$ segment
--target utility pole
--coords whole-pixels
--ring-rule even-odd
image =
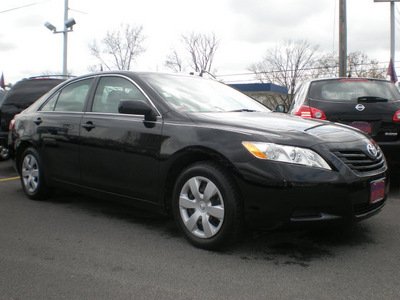
[[[346,0],[340,0],[339,15],[339,77],[346,77],[347,69],[347,27],[346,6]]]

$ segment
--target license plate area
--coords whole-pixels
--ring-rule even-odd
[[[373,204],[380,201],[384,199],[385,195],[385,178],[381,178],[383,179],[376,180],[371,182],[370,185],[370,203]]]
[[[372,128],[371,123],[367,122],[350,122],[349,125],[362,131],[366,133],[371,134]]]

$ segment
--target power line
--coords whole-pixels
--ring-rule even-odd
[[[271,70],[269,71],[260,71],[256,73],[252,72],[246,73],[228,74],[220,75],[216,75],[217,78],[240,76],[255,76],[264,74],[268,74],[286,72],[290,72],[294,70]],[[369,63],[357,64],[357,66],[375,65],[385,65],[378,67],[378,70],[387,70],[387,69],[386,65],[390,63],[388,62],[379,62],[375,63]],[[300,69],[300,70],[305,71],[315,70],[328,69],[334,69],[339,67],[337,66],[327,66],[323,67],[313,67]],[[241,78],[236,80],[235,79],[225,82],[226,83],[243,82],[247,82],[252,79],[245,79]],[[254,80],[258,80],[257,78],[253,78]],[[400,61],[396,61],[395,63],[396,63],[400,62]]]
[[[71,11],[77,12],[80,13],[88,15],[87,14],[89,13],[82,11],[70,8],[68,9]]]
[[[4,13],[20,9],[32,6],[45,2],[49,1],[50,0],[46,0],[42,1],[29,4],[23,6],[17,7],[2,11],[0,11],[0,13]]]
[[[395,19],[399,28],[400,25],[400,22],[398,18],[395,16]],[[395,6],[395,7],[397,11],[398,15],[400,15],[400,12],[398,6]]]

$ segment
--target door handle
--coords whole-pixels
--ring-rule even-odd
[[[87,123],[80,125],[87,130],[88,131],[89,131],[96,127],[93,123],[92,121],[87,121],[89,122],[85,122]]]
[[[39,117],[34,121],[33,122],[38,125],[39,125],[43,122],[41,118]]]

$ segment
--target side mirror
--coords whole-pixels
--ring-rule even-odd
[[[121,99],[119,103],[118,108],[118,112],[124,114],[143,115],[145,116],[145,120],[150,120],[155,119],[155,115],[152,107],[148,104],[142,101],[138,100],[126,99]]]
[[[285,113],[286,111],[286,109],[284,105],[277,105],[275,109],[276,113],[277,112]]]

